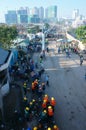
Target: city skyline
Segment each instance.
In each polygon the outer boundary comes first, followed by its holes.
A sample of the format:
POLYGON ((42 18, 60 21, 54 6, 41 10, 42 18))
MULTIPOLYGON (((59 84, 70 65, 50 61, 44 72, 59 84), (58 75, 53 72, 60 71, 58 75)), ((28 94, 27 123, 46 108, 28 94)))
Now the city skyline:
POLYGON ((35 6, 39 8, 39 7, 43 6, 41 7, 45 8, 52 5, 56 5, 58 8, 58 15, 57 13, 58 18, 61 17, 72 17, 72 13, 74 9, 79 9, 80 14, 84 15, 85 17, 86 15, 86 8, 85 10, 86 1, 84 0, 82 4, 82 0, 72 0, 72 2, 68 1, 70 0, 65 0, 65 3, 64 0, 56 0, 50 1, 52 0, 46 0, 46 3, 45 0, 36 0, 38 1, 32 0, 31 1, 27 0, 28 1, 22 0, 23 1, 19 0, 14 0, 16 1, 12 0, 13 1, 9 0, 4 0, 0 2, 1 7, 0 8, 0 22, 4 22, 5 21, 4 18, 4 14, 6 14, 7 10, 16 10, 20 8, 21 7, 27 7, 31 8, 35 7, 35 6))

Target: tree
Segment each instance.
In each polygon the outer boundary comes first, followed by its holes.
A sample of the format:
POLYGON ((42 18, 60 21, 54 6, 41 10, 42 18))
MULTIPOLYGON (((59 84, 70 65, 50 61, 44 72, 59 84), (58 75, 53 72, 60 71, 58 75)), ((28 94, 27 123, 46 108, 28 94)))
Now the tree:
POLYGON ((2 47, 6 49, 9 49, 12 42, 12 40, 14 40, 17 36, 18 35, 17 28, 14 26, 9 26, 4 25, 0 26, 0 42, 2 47))
POLYGON ((86 42, 86 26, 81 26, 77 28, 75 33, 76 33, 77 38, 81 40, 83 43, 86 42))

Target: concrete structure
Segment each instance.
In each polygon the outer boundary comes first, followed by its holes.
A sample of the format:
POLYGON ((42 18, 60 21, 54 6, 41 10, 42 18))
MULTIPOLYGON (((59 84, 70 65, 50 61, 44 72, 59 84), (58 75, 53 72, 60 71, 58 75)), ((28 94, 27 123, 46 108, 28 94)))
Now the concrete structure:
POLYGON ((0 48, 0 110, 2 114, 2 118, 3 116, 3 96, 7 94, 9 91, 9 84, 10 80, 9 76, 9 72, 8 68, 12 57, 12 55, 11 51, 7 51, 0 48))
POLYGON ((80 50, 84 50, 85 48, 85 47, 82 43, 82 42, 78 40, 66 32, 66 37, 70 40, 72 40, 78 43, 78 47, 80 50))

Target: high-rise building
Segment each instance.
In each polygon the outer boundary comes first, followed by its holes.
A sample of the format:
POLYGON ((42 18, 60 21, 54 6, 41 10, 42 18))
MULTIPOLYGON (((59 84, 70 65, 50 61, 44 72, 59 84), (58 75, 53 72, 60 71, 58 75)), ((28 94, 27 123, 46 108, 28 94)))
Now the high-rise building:
POLYGON ((35 7, 31 9, 31 15, 35 15, 39 16, 39 11, 37 7, 35 7))
POLYGON ((5 22, 8 24, 17 24, 18 20, 17 22, 17 14, 15 10, 11 10, 6 13, 8 14, 5 14, 5 22))
POLYGON ((72 14, 72 18, 75 20, 78 16, 79 18, 79 9, 74 9, 72 14))
POLYGON ((41 7, 39 9, 39 17, 41 20, 44 19, 44 9, 45 8, 41 7))
POLYGON ((22 7, 17 11, 18 23, 21 24, 27 24, 28 23, 28 19, 29 9, 28 7, 24 8, 22 7))
POLYGON ((45 11, 46 15, 45 13, 46 18, 57 18, 57 6, 51 6, 46 8, 46 13, 45 11))

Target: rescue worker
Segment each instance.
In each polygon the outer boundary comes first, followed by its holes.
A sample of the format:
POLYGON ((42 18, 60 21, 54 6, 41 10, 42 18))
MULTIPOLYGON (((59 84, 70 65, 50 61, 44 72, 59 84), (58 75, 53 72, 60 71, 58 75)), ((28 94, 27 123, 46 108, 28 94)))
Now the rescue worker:
POLYGON ((23 85, 24 95, 26 95, 27 91, 27 83, 25 81, 23 85))
POLYGON ((54 97, 51 97, 50 102, 50 104, 53 108, 53 110, 56 104, 56 101, 54 97))
POLYGON ((43 100, 42 107, 44 109, 46 109, 47 105, 47 101, 45 100, 43 100))
POLYGON ((42 86, 43 90, 45 90, 45 83, 43 81, 42 86))
POLYGON ((34 84, 35 88, 39 87, 38 86, 38 81, 39 80, 35 79, 34 84))
POLYGON ((27 101, 28 101, 26 96, 24 96, 23 101, 23 103, 24 109, 27 105, 27 101))
POLYGON ((52 129, 53 130, 59 130, 58 126, 56 125, 54 125, 52 129))
POLYGON ((43 98, 43 100, 46 100, 47 104, 49 102, 49 98, 47 94, 45 94, 43 98))
POLYGON ((40 115, 39 123, 40 122, 41 123, 45 123, 47 118, 47 111, 45 110, 43 110, 40 115))
POLYGON ((26 107, 24 111, 25 113, 25 117, 28 122, 29 118, 30 113, 29 112, 30 108, 28 107, 26 107))
POLYGON ((35 92, 35 86, 33 81, 32 84, 31 88, 33 93, 35 92))
POLYGON ((49 117, 53 117, 54 114, 52 106, 48 106, 48 115, 49 117))

